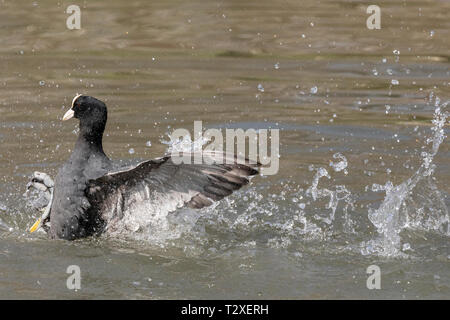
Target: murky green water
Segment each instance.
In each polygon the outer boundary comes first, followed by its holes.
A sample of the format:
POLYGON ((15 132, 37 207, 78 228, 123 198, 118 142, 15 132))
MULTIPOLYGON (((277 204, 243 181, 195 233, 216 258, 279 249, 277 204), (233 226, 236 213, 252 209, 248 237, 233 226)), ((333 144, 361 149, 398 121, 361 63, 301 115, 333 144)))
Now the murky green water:
MULTIPOLYGON (((0 1, 0 9, 0 275, 0 298, 163 298, 272 299, 381 298, 428 298, 446 299, 450 297, 450 258, 448 222, 450 149, 445 139, 431 162, 436 166, 431 177, 421 177, 415 187, 392 191, 392 200, 382 192, 373 192, 372 184, 399 186, 417 173, 424 161, 422 153, 431 151, 433 111, 450 99, 449 22, 450 3, 443 1, 378 1, 382 14, 380 31, 366 29, 366 8, 370 3, 358 1, 261 1, 84 1, 81 5, 81 30, 66 29, 68 1, 0 1), (76 121, 62 123, 60 119, 76 93, 86 93, 105 101, 110 109, 104 147, 112 159, 145 159, 162 155, 168 147, 161 142, 175 128, 193 129, 193 120, 202 120, 205 127, 228 128, 280 128, 280 171, 276 176, 256 177, 250 185, 216 207, 199 212, 183 211, 170 216, 165 228, 150 230, 147 235, 122 239, 99 238, 72 242, 47 240, 44 234, 31 235, 26 231, 40 214, 28 206, 24 193, 29 176, 36 170, 54 174, 68 156, 76 138, 76 121), (384 234, 383 240, 397 234, 401 237, 388 257, 372 242, 380 238, 369 212, 385 221, 392 216, 410 221, 384 234), (66 267, 79 264, 82 274, 82 289, 76 292, 66 289, 66 267), (381 268, 381 290, 368 290, 366 268, 374 263, 381 268), (330 163, 337 152, 347 159, 346 171, 335 171, 330 163), (314 179, 322 167, 330 175, 322 177, 314 188, 314 179), (376 211, 382 203, 392 205, 390 209, 376 211)), ((447 126, 433 136, 440 137, 449 132, 447 126)))

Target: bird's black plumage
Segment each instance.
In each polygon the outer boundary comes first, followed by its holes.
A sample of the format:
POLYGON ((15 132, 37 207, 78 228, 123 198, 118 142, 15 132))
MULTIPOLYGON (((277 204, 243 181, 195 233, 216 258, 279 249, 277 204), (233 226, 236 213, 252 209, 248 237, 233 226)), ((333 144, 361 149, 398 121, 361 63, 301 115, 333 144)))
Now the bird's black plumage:
MULTIPOLYGON (((102 140, 107 118, 107 108, 103 102, 90 96, 78 96, 73 99, 72 107, 64 118, 76 117, 80 122, 80 131, 74 150, 64 165, 60 168, 55 181, 53 202, 51 206, 49 235, 53 238, 60 238, 70 240, 89 236, 118 228, 118 222, 127 214, 133 214, 128 209, 144 201, 156 210, 163 206, 169 211, 185 206, 200 208, 211 205, 215 201, 222 199, 249 182, 248 177, 258 173, 257 169, 259 165, 248 162, 238 163, 237 158, 228 156, 224 164, 177 164, 168 156, 143 162, 133 167, 115 169, 113 164, 103 151, 102 140)), ((223 154, 206 154, 202 157, 208 156, 213 159, 218 156, 223 157, 223 154)))
POLYGON ((50 218, 51 223, 50 234, 52 238, 74 239, 91 235, 102 226, 101 217, 91 209, 92 205, 86 195, 86 187, 89 180, 98 178, 106 174, 113 167, 111 162, 103 151, 102 140, 107 118, 107 109, 104 103, 92 97, 86 96, 81 96, 74 100, 72 108, 74 112, 74 117, 80 119, 80 132, 74 149, 70 157, 60 169, 55 180, 55 189, 50 218))

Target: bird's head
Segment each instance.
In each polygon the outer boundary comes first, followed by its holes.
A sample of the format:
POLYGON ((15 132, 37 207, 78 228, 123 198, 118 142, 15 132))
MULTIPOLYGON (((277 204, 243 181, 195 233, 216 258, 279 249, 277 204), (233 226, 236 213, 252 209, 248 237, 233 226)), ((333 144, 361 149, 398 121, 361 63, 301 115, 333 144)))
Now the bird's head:
POLYGON ((81 95, 76 95, 73 100, 71 108, 65 113, 62 120, 65 121, 70 119, 74 117, 80 120, 80 122, 91 121, 106 122, 107 114, 107 109, 105 103, 93 97, 89 96, 81 95))
POLYGON ((64 115, 62 120, 64 121, 74 118, 80 119, 80 136, 84 137, 84 139, 91 142, 95 142, 95 144, 101 145, 102 136, 105 129, 107 118, 107 108, 105 103, 91 96, 77 95, 73 99, 71 108, 64 115))

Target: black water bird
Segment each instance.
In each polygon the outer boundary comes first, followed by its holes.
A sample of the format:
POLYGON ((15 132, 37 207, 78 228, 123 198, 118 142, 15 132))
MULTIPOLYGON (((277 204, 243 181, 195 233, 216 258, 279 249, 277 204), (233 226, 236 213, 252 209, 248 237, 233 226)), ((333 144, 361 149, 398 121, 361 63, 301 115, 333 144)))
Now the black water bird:
MULTIPOLYGON (((102 139, 107 120, 107 107, 102 101, 90 96, 78 95, 73 99, 71 109, 64 114, 63 121, 74 117, 79 119, 79 134, 73 151, 69 158, 60 169, 51 190, 51 200, 43 217, 32 227, 33 231, 41 226, 46 230, 50 237, 71 240, 100 234, 110 229, 118 228, 117 223, 122 219, 126 210, 140 202, 146 202, 155 208, 166 206, 170 212, 185 206, 193 208, 202 208, 222 199, 249 182, 249 177, 258 174, 258 163, 252 163, 246 159, 238 161, 238 157, 217 153, 205 154, 212 159, 220 160, 210 164, 179 164, 169 155, 159 158, 142 162, 135 166, 118 169, 103 151, 102 139)), ((35 177, 35 182, 39 183, 39 177, 35 177)))

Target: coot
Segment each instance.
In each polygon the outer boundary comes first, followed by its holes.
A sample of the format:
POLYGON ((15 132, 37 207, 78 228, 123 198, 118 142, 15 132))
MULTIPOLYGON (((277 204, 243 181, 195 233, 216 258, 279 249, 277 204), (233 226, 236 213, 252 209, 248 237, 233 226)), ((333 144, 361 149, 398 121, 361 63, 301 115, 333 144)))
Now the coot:
MULTIPOLYGON (((201 164, 179 163, 170 154, 159 158, 142 162, 132 167, 116 168, 103 151, 102 140, 107 120, 107 108, 104 102, 90 96, 78 95, 73 99, 71 109, 63 116, 63 120, 74 118, 79 119, 79 134, 73 151, 69 158, 60 169, 51 190, 51 201, 39 224, 35 224, 34 229, 42 225, 51 238, 58 238, 70 240, 101 234, 109 229, 117 228, 126 211, 130 215, 130 208, 144 201, 148 204, 147 208, 156 208, 163 207, 167 210, 173 211, 184 206, 200 209, 222 199, 249 182, 249 177, 258 174, 259 164, 221 153, 215 152, 203 153, 203 159, 208 156, 210 160, 201 164)), ((37 184, 40 179, 35 177, 37 184)))

